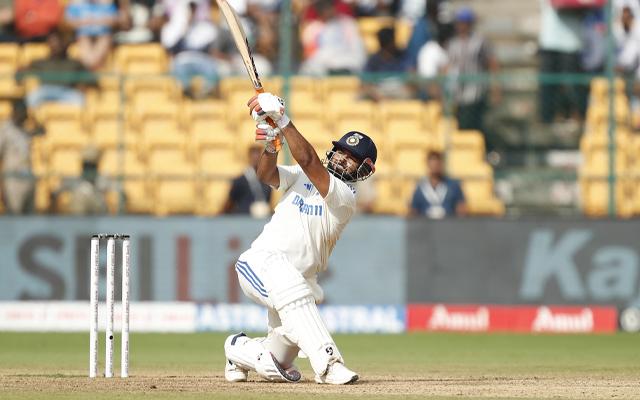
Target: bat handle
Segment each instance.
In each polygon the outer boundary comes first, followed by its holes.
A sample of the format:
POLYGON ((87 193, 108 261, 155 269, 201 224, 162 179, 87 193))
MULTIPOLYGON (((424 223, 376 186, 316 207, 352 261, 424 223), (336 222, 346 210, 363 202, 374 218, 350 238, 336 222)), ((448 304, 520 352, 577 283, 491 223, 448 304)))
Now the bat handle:
MULTIPOLYGON (((282 145, 281 138, 279 134, 274 141, 274 146, 277 152, 281 149, 282 145)), ((277 124, 270 118, 265 119, 269 124, 272 128, 277 128, 277 124)), ((260 89, 256 89, 256 94, 264 93, 264 89, 262 88, 258 88, 260 89)))

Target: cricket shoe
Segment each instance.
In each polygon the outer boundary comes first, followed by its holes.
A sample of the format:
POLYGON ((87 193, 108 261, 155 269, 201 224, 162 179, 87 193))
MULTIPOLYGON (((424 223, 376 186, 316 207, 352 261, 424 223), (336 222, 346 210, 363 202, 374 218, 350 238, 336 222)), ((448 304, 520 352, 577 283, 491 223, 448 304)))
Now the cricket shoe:
POLYGON ((227 359, 225 365, 225 379, 230 382, 243 382, 247 381, 248 375, 248 370, 243 369, 239 367, 231 361, 227 359))
POLYGON ((320 376, 321 375, 315 375, 315 381, 320 384, 336 384, 334 385, 348 384, 352 383, 358 380, 359 376, 355 372, 348 369, 343 363, 339 362, 335 362, 329 366, 327 370, 324 375, 320 376))

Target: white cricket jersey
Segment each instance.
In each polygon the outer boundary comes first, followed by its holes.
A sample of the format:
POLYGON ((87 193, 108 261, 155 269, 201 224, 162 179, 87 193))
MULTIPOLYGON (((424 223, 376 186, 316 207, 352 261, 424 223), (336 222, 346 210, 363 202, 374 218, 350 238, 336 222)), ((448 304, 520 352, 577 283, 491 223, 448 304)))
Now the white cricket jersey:
POLYGON ((323 198, 299 166, 278 166, 280 184, 278 190, 285 192, 277 206, 270 222, 265 225, 263 231, 251 245, 252 249, 274 250, 283 252, 291 263, 300 271, 305 278, 310 278, 317 273, 326 269, 329 257, 342 231, 356 211, 355 188, 330 174, 330 182, 327 196, 323 198))

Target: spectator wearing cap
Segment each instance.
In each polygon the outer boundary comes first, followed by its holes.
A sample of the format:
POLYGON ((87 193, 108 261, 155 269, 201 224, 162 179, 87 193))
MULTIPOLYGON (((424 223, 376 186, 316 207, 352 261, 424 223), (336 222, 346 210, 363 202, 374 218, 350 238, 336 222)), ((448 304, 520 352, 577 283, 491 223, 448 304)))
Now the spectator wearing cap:
MULTIPOLYGON (((454 97, 456 108, 456 116, 459 128, 484 131, 484 117, 489 104, 489 80, 485 74, 498 72, 499 68, 498 62, 493 53, 490 43, 482 36, 474 30, 476 20, 475 13, 469 8, 462 8, 457 13, 455 19, 455 35, 450 41, 447 47, 447 54, 449 62, 448 71, 454 82, 454 97)), ((495 103, 500 101, 500 92, 498 86, 492 86, 491 91, 492 99, 495 103)))
POLYGON ((443 154, 436 151, 430 151, 427 156, 427 162, 428 172, 426 177, 419 180, 415 189, 412 199, 410 209, 410 214, 414 216, 425 216, 432 219, 441 219, 446 217, 463 216, 467 214, 467 210, 465 198, 459 181, 446 176, 444 165, 443 154))

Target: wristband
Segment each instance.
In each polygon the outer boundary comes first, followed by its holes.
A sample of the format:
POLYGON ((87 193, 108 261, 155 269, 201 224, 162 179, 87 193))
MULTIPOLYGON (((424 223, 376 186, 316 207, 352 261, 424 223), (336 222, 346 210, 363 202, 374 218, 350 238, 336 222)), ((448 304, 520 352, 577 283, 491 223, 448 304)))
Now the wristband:
POLYGON ((276 154, 278 153, 278 149, 276 147, 274 143, 274 141, 269 141, 265 143, 265 151, 271 154, 276 154))
POLYGON ((283 114, 281 118, 278 120, 276 124, 277 124, 278 128, 282 129, 288 125, 291 121, 289 117, 285 114, 283 114))

